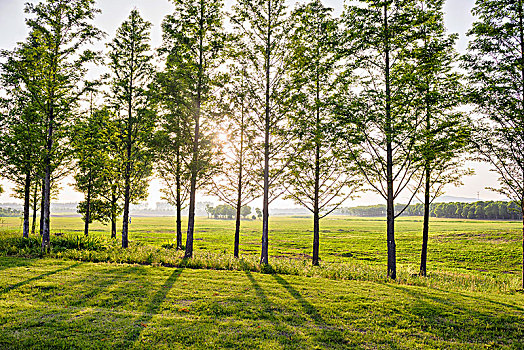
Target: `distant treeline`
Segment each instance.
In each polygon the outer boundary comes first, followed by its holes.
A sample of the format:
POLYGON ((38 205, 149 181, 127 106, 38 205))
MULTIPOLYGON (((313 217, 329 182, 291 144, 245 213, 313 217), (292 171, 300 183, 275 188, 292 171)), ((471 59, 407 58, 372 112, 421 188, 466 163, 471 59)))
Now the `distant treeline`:
MULTIPOLYGON (((503 201, 478 201, 471 203, 458 202, 444 203, 433 203, 430 207, 430 216, 440 218, 486 219, 522 220, 521 210, 515 202, 503 201)), ((369 206, 361 206, 346 208, 341 208, 338 213, 354 216, 363 217, 375 217, 386 216, 386 205, 373 205, 369 206)), ((407 207, 401 216, 423 216, 423 204, 417 203, 407 207)), ((405 205, 398 203, 395 207, 397 213, 401 211, 405 205)))
POLYGON ((0 206, 0 217, 18 217, 22 215, 22 211, 10 208, 1 208, 0 206))

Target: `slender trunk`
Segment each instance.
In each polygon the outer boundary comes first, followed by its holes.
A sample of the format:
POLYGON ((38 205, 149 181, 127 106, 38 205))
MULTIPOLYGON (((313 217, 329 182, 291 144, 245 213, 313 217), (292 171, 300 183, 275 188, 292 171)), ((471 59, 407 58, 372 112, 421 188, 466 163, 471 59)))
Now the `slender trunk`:
POLYGON ((91 176, 90 174, 87 192, 86 205, 86 212, 84 230, 84 235, 87 236, 89 235, 90 212, 91 196, 91 186, 92 188, 91 181, 91 176))
POLYGON ((132 120, 134 80, 134 45, 131 45, 130 70, 130 76, 129 78, 127 107, 128 111, 127 130, 126 155, 126 166, 124 179, 125 183, 123 216, 122 237, 122 248, 127 248, 129 243, 128 238, 129 224, 130 195, 132 160, 131 162, 132 148, 132 120))
POLYGON ((117 221, 116 214, 116 201, 117 203, 116 195, 114 189, 112 189, 111 206, 111 237, 112 239, 116 239, 116 230, 117 232, 116 225, 116 219, 117 221))
MULTIPOLYGON (((125 181, 124 204, 123 215, 122 238, 122 248, 127 248, 129 243, 128 240, 129 216, 130 200, 130 184, 131 162, 131 129, 132 128, 128 127, 127 155, 126 167, 125 172, 125 181)), ((128 125, 132 122, 129 120, 128 125)))
POLYGON ((34 235, 35 235, 36 229, 37 209, 37 197, 38 185, 38 181, 35 179, 34 191, 33 196, 33 216, 32 221, 31 234, 34 235))
POLYGON ((239 258, 239 249, 240 229, 241 221, 240 221, 242 202, 242 191, 243 163, 244 141, 244 102, 242 99, 241 114, 241 131, 239 163, 239 172, 237 192, 236 220, 235 230, 234 245, 234 257, 239 258))
MULTIPOLYGON (((522 4, 522 0, 519 0, 519 27, 521 58, 520 56, 521 62, 521 76, 523 83, 524 81, 524 32, 524 13, 522 4)), ((524 291, 524 195, 521 199, 521 208, 523 224, 523 231, 522 248, 523 252, 522 261, 522 288, 524 291)), ((524 113, 524 86, 522 86, 522 109, 521 113, 524 113)), ((523 181, 524 179, 524 171, 523 173, 523 181)))
POLYGON ((198 75, 197 97, 196 104, 195 117, 194 115, 195 123, 193 149, 191 172, 190 195, 190 200, 188 218, 188 225, 185 252, 184 258, 192 258, 193 254, 193 241, 195 217, 196 191, 196 185, 198 173, 198 160, 199 142, 200 122, 201 106, 203 75, 203 30, 204 4, 201 0, 200 7, 199 34, 199 52, 198 75))
POLYGON ((43 212, 42 245, 42 251, 48 251, 50 247, 50 207, 51 185, 51 154, 53 147, 53 135, 54 112, 52 104, 49 111, 49 121, 47 139, 46 152, 44 161, 45 167, 44 181, 43 188, 43 212))
POLYGON ((44 210, 44 186, 44 178, 42 178, 41 190, 40 209, 39 232, 40 236, 43 236, 43 232, 44 210))
MULTIPOLYGON (((315 169, 314 192, 313 221, 314 219, 313 242, 313 249, 312 266, 319 266, 319 235, 320 213, 319 203, 320 181, 320 136, 321 131, 320 129, 321 125, 320 120, 320 79, 318 69, 318 63, 317 61, 316 78, 316 122, 315 129, 316 127, 315 144, 315 169)), ((317 51, 317 59, 320 55, 317 51)))
POLYGON ((177 122, 177 138, 176 161, 176 244, 177 250, 182 250, 182 227, 181 218, 182 214, 181 189, 181 173, 180 144, 181 140, 180 133, 180 126, 177 122))
POLYGON ((26 174, 24 186, 24 199, 23 222, 23 237, 28 239, 29 235, 29 228, 30 206, 30 195, 31 177, 29 172, 26 173, 26 174))
POLYGON ((523 225, 522 230, 522 253, 523 251, 522 260, 522 288, 524 291, 524 197, 522 200, 521 198, 522 207, 521 205, 522 221, 523 225))
POLYGON ((420 276, 427 276, 426 262, 427 264, 427 250, 429 234, 429 229, 430 195, 430 170, 427 165, 424 174, 425 172, 425 181, 424 204, 424 208, 423 231, 423 240, 422 244, 421 257, 420 270, 419 272, 420 276))
POLYGON ((262 217, 263 221, 262 234, 261 264, 268 264, 268 250, 269 240, 268 236, 269 214, 269 172, 270 130, 270 66, 271 44, 271 0, 268 0, 268 20, 267 37, 265 59, 266 90, 265 93, 265 124, 264 149, 263 200, 263 213, 262 217))
POLYGON ((388 252, 387 275, 392 279, 396 279, 396 248, 394 232, 394 227, 395 213, 394 206, 393 161, 392 136, 391 98, 390 83, 390 60, 389 33, 387 15, 387 3, 384 6, 384 20, 385 42, 385 72, 386 94, 386 125, 385 129, 387 141, 386 146, 387 157, 386 162, 387 202, 387 246, 388 252))

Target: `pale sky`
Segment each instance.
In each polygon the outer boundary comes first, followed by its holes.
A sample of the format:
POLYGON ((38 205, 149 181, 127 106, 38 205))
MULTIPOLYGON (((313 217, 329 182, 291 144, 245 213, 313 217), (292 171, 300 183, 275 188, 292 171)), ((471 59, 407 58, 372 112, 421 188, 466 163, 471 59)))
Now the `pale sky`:
MULTIPOLYGON (((143 17, 152 23, 151 42, 153 49, 161 44, 161 33, 160 24, 164 16, 172 11, 172 4, 167 0, 99 0, 96 6, 103 11, 96 19, 96 25, 108 34, 104 42, 110 40, 114 35, 116 29, 128 16, 130 11, 135 7, 139 9, 143 17)), ((12 49, 17 42, 24 40, 27 32, 24 20, 24 0, 0 0, 0 49, 12 49)), ((485 189, 485 187, 497 187, 497 177, 487 164, 471 163, 466 166, 473 168, 476 174, 463 179, 464 185, 457 188, 451 187, 447 189, 446 195, 453 196, 475 198, 480 194, 480 199, 489 200, 502 199, 500 195, 485 189)), ((470 13, 475 0, 447 0, 445 7, 447 28, 451 32, 460 34, 457 48, 460 52, 464 51, 467 45, 467 39, 465 34, 473 22, 473 18, 470 13)), ((73 180, 69 178, 62 183, 63 190, 58 201, 63 202, 80 201, 84 197, 79 193, 75 192, 68 184, 73 180)), ((361 205, 382 203, 382 198, 377 195, 368 193, 346 205, 361 205)), ((160 183, 156 180, 151 181, 150 195, 148 201, 151 205, 160 200, 160 183)), ((343 9, 343 0, 324 0, 325 4, 335 9, 335 13, 339 14, 343 9)), ((13 201, 10 197, 9 184, 2 181, 7 192, 0 196, 0 202, 13 201)), ((292 203, 283 200, 274 202, 273 207, 283 207, 296 206, 292 203)), ((230 7, 233 2, 232 0, 225 0, 226 8, 230 7)), ((303 1, 289 0, 288 5, 303 1)), ((99 49, 104 49, 103 43, 99 43, 99 49)), ((201 197, 201 201, 210 199, 201 197)), ((398 202, 402 202, 403 198, 399 198, 398 202)))

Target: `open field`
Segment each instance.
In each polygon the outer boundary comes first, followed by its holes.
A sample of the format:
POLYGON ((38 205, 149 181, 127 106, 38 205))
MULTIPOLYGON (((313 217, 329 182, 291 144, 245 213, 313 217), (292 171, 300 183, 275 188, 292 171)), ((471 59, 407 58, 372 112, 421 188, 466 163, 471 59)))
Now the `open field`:
MULTIPOLYGON (((402 218, 397 221, 397 255, 399 263, 399 282, 384 279, 386 255, 384 218, 353 218, 340 216, 323 219, 321 229, 321 268, 310 268, 308 259, 312 238, 310 218, 272 217, 270 225, 270 262, 284 273, 259 273, 252 271, 221 271, 208 264, 208 269, 177 268, 137 264, 103 263, 47 258, 0 257, 0 348, 13 349, 155 349, 160 348, 329 349, 368 348, 391 349, 476 349, 495 348, 524 349, 524 293, 520 292, 521 222, 433 219, 429 245, 428 278, 412 276, 418 270, 421 218, 402 218), (359 270, 353 277, 326 278, 337 265, 359 270), (304 268, 296 273, 285 271, 298 267, 304 268)), ((231 261, 234 221, 198 218, 195 236, 196 262, 227 256, 217 266, 231 261)), ((127 252, 135 251, 140 256, 150 248, 172 254, 160 247, 174 239, 174 219, 169 217, 141 218, 132 218, 130 237, 133 243, 127 252)), ((256 264, 259 253, 261 221, 242 221, 241 252, 246 261, 256 264)), ((80 218, 54 216, 52 223, 53 233, 81 234, 83 226, 80 218)), ((0 229, 6 236, 19 231, 20 219, 4 218, 0 229)), ((91 234, 105 238, 109 237, 108 228, 95 223, 91 234)), ((119 248, 111 248, 111 253, 125 255, 119 248)))
MULTIPOLYGON (((499 273, 517 273, 521 268, 522 254, 521 247, 522 223, 507 221, 488 221, 432 218, 430 228, 430 238, 428 250, 428 272, 436 268, 450 270, 462 270, 499 273)), ((385 218, 360 218, 340 216, 333 216, 321 221, 320 256, 323 262, 344 262, 385 266, 386 259, 385 218)), ((298 259, 307 259, 311 253, 312 235, 312 219, 304 217, 271 217, 270 222, 270 256, 298 259)), ((195 251, 208 251, 220 253, 233 254, 234 220, 196 219, 195 244, 195 251)), ((400 267, 417 267, 420 257, 422 217, 397 218, 396 230, 397 250, 397 260, 400 267)), ((134 217, 130 226, 130 241, 159 246, 175 239, 174 217, 134 217)), ((261 221, 242 221, 240 248, 240 254, 258 256, 260 252, 261 221)), ((83 234, 83 223, 79 217, 52 217, 52 232, 83 234)), ((20 218, 4 218, 3 229, 20 230, 20 218)), ((94 223, 92 227, 91 234, 109 238, 108 227, 94 223)))

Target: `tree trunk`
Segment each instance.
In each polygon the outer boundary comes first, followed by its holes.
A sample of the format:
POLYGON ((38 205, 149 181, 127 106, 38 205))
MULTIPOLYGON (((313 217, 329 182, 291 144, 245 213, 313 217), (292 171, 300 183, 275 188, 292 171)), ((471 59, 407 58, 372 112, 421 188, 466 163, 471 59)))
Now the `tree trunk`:
POLYGON ((193 247, 196 197, 196 185, 198 173, 198 158, 199 144, 200 120, 203 76, 203 28, 204 22, 203 24, 204 10, 202 2, 200 5, 199 36, 199 53, 198 76, 197 97, 195 115, 194 114, 195 124, 191 172, 190 195, 190 200, 188 218, 188 226, 184 259, 185 258, 192 258, 193 254, 193 247))
POLYGON ((112 239, 116 239, 116 230, 117 232, 116 225, 116 219, 117 221, 116 214, 116 201, 117 203, 116 196, 114 190, 112 190, 111 205, 111 237, 112 239))
POLYGON ((392 138, 391 96, 390 85, 390 60, 389 33, 387 15, 387 3, 384 6, 384 20, 385 42, 385 72, 386 94, 386 125, 385 130, 387 139, 386 146, 387 157, 386 162, 387 201, 387 246, 388 252, 387 275, 392 279, 396 279, 396 249, 394 231, 395 210, 394 207, 393 159, 392 138))
POLYGON ((183 241, 182 232, 182 226, 181 219, 182 213, 181 190, 181 178, 180 171, 181 173, 180 144, 180 125, 177 125, 177 144, 178 142, 177 148, 176 159, 177 157, 176 164, 176 224, 176 250, 182 250, 182 239, 183 241))
MULTIPOLYGON (((320 213, 319 202, 320 180, 320 136, 321 131, 320 129, 321 125, 320 120, 320 79, 318 69, 318 63, 317 61, 316 78, 316 122, 315 159, 315 169, 314 192, 313 221, 314 219, 313 242, 313 249, 312 266, 319 266, 319 235, 320 213)), ((317 58, 320 56, 317 52, 317 58)))
POLYGON ((242 202, 242 184, 243 170, 244 132, 244 102, 242 99, 241 114, 241 131, 239 165, 239 172, 237 192, 236 218, 235 232, 234 243, 234 257, 237 258, 239 257, 239 243, 240 229, 241 221, 240 221, 242 202))
POLYGON ((35 185, 33 196, 33 216, 32 221, 31 234, 34 235, 35 235, 36 229, 37 209, 37 197, 38 185, 38 181, 39 180, 35 179, 35 185))
POLYGON ((91 195, 91 177, 90 175, 87 193, 86 206, 86 213, 84 231, 84 235, 87 237, 89 234, 90 213, 91 195))
POLYGON ((53 147, 53 131, 54 133, 53 127, 54 119, 53 108, 51 105, 49 112, 49 121, 47 139, 45 159, 44 158, 45 169, 43 189, 43 212, 42 245, 42 251, 48 251, 50 247, 50 207, 51 185, 51 154, 53 147))
POLYGON ((123 219, 122 236, 122 248, 127 248, 129 243, 128 241, 129 221, 130 195, 131 179, 131 172, 132 164, 131 160, 132 150, 132 124, 133 97, 134 79, 134 46, 132 44, 130 62, 131 62, 129 83, 128 90, 129 96, 127 101, 128 105, 127 135, 126 156, 125 182, 124 199, 123 219))
POLYGON ((128 240, 129 216, 130 202, 130 182, 131 162, 130 157, 131 159, 131 145, 128 139, 127 152, 127 158, 125 174, 125 182, 124 203, 123 216, 122 239, 122 248, 127 248, 129 243, 128 240))
POLYGON ((264 152, 263 195, 263 213, 262 217, 263 221, 262 234, 261 264, 268 264, 268 250, 269 240, 268 235, 269 213, 269 172, 270 130, 270 71, 271 39, 271 0, 268 0, 268 22, 265 64, 266 85, 265 98, 265 125, 264 152))
POLYGON ((24 202, 23 225, 23 237, 28 239, 29 235, 29 227, 30 207, 31 177, 29 172, 26 173, 26 174, 24 186, 24 202))
POLYGON ((426 165, 425 174, 425 181, 424 204, 424 208, 423 231, 423 238, 421 254, 421 259, 419 275, 422 276, 427 276, 426 262, 427 264, 427 250, 429 234, 429 226, 430 192, 430 170, 426 165))
POLYGON ((39 233, 41 237, 43 236, 43 232, 44 210, 44 178, 42 178, 41 192, 40 207, 39 233))

